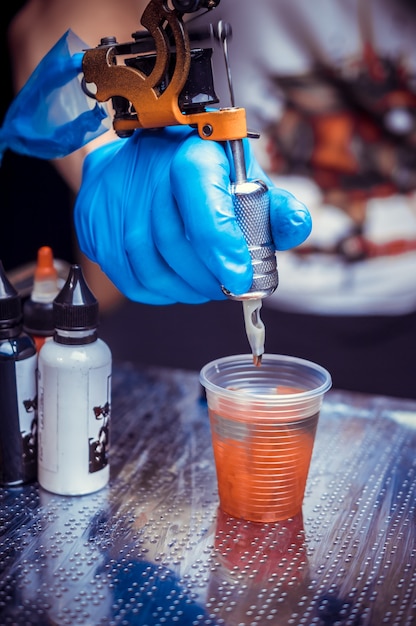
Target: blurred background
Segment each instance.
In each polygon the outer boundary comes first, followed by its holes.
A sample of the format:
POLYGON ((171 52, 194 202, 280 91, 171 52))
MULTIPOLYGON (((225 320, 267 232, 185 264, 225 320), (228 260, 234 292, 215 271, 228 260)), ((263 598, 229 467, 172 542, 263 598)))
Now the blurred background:
MULTIPOLYGON (((347 258, 374 225, 373 213, 366 211, 367 189, 377 189, 380 171, 366 171, 364 177, 344 172, 334 171, 337 149, 349 151, 366 166, 385 154, 388 173, 394 173, 398 163, 411 183, 400 198, 393 187, 376 207, 389 215, 388 225, 401 226, 401 198, 411 223, 415 222, 413 179, 416 152, 411 142, 400 163, 394 161, 400 140, 384 129, 374 142, 374 126, 356 96, 367 95, 372 84, 352 83, 354 72, 380 67, 378 56, 387 48, 387 67, 406 60, 406 45, 416 37, 415 4, 407 0, 361 3, 356 0, 339 3, 321 1, 322 13, 296 3, 238 0, 241 11, 235 12, 236 1, 222 0, 221 15, 232 22, 234 34, 230 49, 237 103, 247 107, 255 130, 262 116, 269 115, 266 147, 260 139, 259 155, 268 157, 264 165, 274 173, 276 183, 289 188, 313 210, 314 235, 299 254, 278 254, 281 285, 261 309, 266 328, 266 351, 293 355, 317 361, 331 372, 335 388, 416 398, 414 355, 416 347, 416 267, 414 250, 399 256, 382 255, 370 264, 367 259, 347 258), (380 268, 359 286, 372 308, 367 311, 354 310, 354 282, 365 264, 380 268), (366 10, 363 21, 382 51, 366 46, 355 15, 366 10), (331 119, 333 102, 342 109, 341 125, 324 125, 331 119), (385 308, 371 305, 373 295, 381 293, 386 285, 385 308), (334 74, 325 66, 327 52, 337 52, 334 74), (333 223, 347 225, 347 235, 335 240, 333 223), (332 285, 330 275, 339 262, 341 281, 332 285), (387 287, 393 291, 400 283, 403 294, 390 296, 387 287), (318 128, 318 145, 314 145, 312 128, 318 128), (344 132, 350 123, 355 129, 349 138, 344 132), (329 169, 318 157, 332 158, 329 169), (276 93, 286 107, 276 108, 276 93), (289 38, 297 39, 298 47, 290 47, 289 38), (283 55, 281 46, 287 46, 289 54, 283 55), (336 312, 325 307, 331 301, 336 312), (322 26, 326 37, 318 36, 322 26), (361 124, 364 116, 370 125, 361 124), (403 33, 403 51, 399 42, 403 33)), ((210 360, 225 355, 248 352, 241 303, 226 300, 199 305, 153 306, 130 302, 120 295, 77 250, 72 220, 73 193, 50 163, 6 152, 0 171, 0 256, 7 272, 35 261, 38 247, 50 245, 56 258, 69 263, 81 261, 88 280, 101 305, 100 335, 110 346, 115 360, 196 370, 210 360)), ((26 2, 18 1, 4 5, 1 43, 5 82, 1 104, 1 120, 13 96, 11 64, 7 42, 7 24, 26 2)), ((131 33, 138 28, 142 3, 126 0, 135 18, 122 13, 131 33)), ((222 60, 216 75, 216 92, 229 103, 222 60)), ((414 81, 407 84, 414 99, 414 81)), ((379 97, 369 104, 378 107, 379 97)))

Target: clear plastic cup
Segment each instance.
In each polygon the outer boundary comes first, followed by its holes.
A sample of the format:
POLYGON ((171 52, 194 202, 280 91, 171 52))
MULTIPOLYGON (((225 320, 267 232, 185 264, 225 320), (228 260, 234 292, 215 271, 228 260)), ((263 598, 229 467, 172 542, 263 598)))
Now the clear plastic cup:
POLYGON ((219 358, 205 365, 200 372, 200 381, 206 391, 218 485, 220 506, 223 511, 234 517, 256 522, 271 522, 289 519, 301 512, 319 415, 324 395, 330 388, 332 383, 330 373, 319 365, 297 357, 265 354, 260 367, 254 366, 251 354, 219 358))

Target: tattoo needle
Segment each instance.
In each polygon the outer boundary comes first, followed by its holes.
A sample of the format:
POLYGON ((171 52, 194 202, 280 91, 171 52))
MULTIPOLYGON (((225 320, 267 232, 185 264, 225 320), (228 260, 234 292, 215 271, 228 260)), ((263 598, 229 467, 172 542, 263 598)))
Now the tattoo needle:
MULTIPOLYGON (((278 287, 278 277, 276 257, 270 225, 269 197, 267 185, 262 180, 248 180, 247 175, 243 142, 241 138, 229 140, 235 171, 235 179, 231 185, 236 220, 241 229, 247 243, 251 255, 253 271, 253 281, 250 289, 247 293, 240 295, 232 294, 223 286, 224 293, 232 299, 242 301, 246 332, 253 356, 253 362, 255 366, 260 366, 264 351, 265 333, 265 328, 260 316, 263 298, 269 296, 278 287)), ((227 38, 231 36, 231 26, 221 21, 218 25, 218 38, 222 45, 227 73, 231 102, 231 106, 235 108, 234 95, 229 64, 227 38)))

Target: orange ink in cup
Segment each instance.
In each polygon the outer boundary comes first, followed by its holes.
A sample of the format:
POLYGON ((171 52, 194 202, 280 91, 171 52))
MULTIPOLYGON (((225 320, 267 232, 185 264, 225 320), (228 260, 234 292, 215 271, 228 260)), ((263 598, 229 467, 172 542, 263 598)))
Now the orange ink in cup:
POLYGON ((201 380, 206 389, 220 504, 222 510, 232 516, 255 522, 269 522, 287 520, 301 512, 323 394, 330 386, 330 376, 323 368, 310 362, 290 357, 266 356, 260 369, 247 366, 242 355, 238 357, 227 357, 207 365, 201 372, 201 380), (275 384, 280 379, 284 382, 275 384))
MULTIPOLYGON (((231 516, 259 522, 267 522, 287 519, 299 513, 301 509, 313 448, 315 434, 318 418, 316 414, 306 419, 304 425, 299 428, 277 424, 259 425, 258 409, 249 404, 243 409, 238 408, 238 421, 244 421, 244 429, 238 428, 238 440, 227 435, 222 425, 223 419, 233 421, 237 419, 232 406, 219 403, 218 409, 209 411, 212 434, 212 442, 217 473, 220 507, 231 516)), ((300 391, 286 388, 284 393, 295 393, 300 391)))

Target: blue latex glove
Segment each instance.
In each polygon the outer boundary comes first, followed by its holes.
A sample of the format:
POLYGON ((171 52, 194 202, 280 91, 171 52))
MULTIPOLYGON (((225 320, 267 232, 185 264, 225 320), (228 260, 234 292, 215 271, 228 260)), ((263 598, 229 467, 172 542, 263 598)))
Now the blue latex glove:
POLYGON ((10 105, 0 131, 0 164, 4 153, 8 149, 18 153, 43 159, 53 159, 65 156, 107 131, 110 126, 107 109, 104 105, 96 103, 86 96, 80 86, 79 78, 82 68, 83 51, 87 46, 69 29, 41 61, 10 105))
MULTIPOLYGON (((200 139, 195 131, 185 126, 149 131, 136 131, 131 138, 118 140, 95 150, 85 159, 82 185, 75 205, 75 224, 81 249, 91 260, 96 262, 115 284, 129 299, 150 304, 193 303, 224 299, 221 284, 236 295, 249 291, 252 281, 252 269, 250 255, 242 233, 236 222, 230 190, 230 164, 223 145, 200 139)), ((248 177, 264 179, 270 187, 272 232, 277 251, 294 247, 306 239, 311 229, 311 220, 307 208, 287 192, 274 188, 249 153, 249 143, 245 141, 248 177)))

